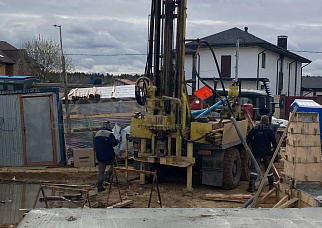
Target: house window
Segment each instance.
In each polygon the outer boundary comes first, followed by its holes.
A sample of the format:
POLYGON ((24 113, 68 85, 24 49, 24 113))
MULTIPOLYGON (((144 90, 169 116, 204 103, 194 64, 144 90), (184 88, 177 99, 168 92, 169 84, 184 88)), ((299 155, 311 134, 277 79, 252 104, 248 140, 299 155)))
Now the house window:
POLYGON ((266 53, 262 53, 262 68, 266 68, 266 53))
POLYGON ((223 55, 225 56, 221 56, 221 74, 223 78, 231 78, 231 58, 230 54, 229 56, 227 55, 223 55))

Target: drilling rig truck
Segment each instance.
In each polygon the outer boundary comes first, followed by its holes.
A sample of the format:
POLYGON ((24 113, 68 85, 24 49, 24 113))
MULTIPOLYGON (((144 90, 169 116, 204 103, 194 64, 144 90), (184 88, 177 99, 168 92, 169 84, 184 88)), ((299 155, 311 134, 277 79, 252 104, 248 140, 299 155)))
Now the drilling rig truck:
MULTIPOLYGON (((152 0, 149 28, 148 53, 145 74, 136 81, 135 96, 138 103, 144 107, 144 112, 137 113, 131 119, 130 137, 139 147, 135 153, 134 160, 137 169, 157 171, 161 174, 165 167, 177 167, 186 168, 186 182, 187 190, 192 190, 192 181, 193 167, 198 167, 202 172, 202 183, 207 185, 223 187, 225 189, 233 189, 239 184, 240 180, 247 179, 249 174, 249 156, 242 139, 246 137, 248 125, 248 121, 243 114, 243 109, 240 99, 242 92, 237 80, 226 91, 222 82, 222 94, 217 91, 212 92, 218 101, 215 106, 221 108, 216 117, 212 115, 210 110, 208 117, 197 118, 191 110, 185 77, 184 63, 185 59, 185 43, 187 0, 152 0)), ((259 91, 251 94, 256 94, 267 102, 272 102, 266 95, 259 91)), ((201 40, 190 40, 190 42, 198 42, 199 46, 208 45, 201 40)), ((145 180, 145 175, 141 174, 140 179, 143 184, 145 180)), ((208 108, 197 113, 207 113, 208 108)), ((219 77, 220 71, 217 65, 219 77)))

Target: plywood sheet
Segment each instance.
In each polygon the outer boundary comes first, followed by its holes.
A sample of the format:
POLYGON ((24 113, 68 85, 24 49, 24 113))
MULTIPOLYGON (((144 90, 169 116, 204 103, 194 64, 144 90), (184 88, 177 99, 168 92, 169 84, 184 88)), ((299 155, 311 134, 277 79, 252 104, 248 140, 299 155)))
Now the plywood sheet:
POLYGON ((297 112, 294 117, 293 121, 292 122, 294 123, 299 122, 314 123, 319 122, 319 114, 316 112, 297 112))
POLYGON ((286 146, 285 159, 291 162, 296 163, 317 163, 321 162, 321 147, 319 146, 295 146, 287 144, 286 146))
MULTIPOLYGON (((228 123, 224 125, 223 137, 222 142, 223 145, 227 144, 240 140, 239 136, 233 123, 228 123)), ((247 127, 248 121, 246 120, 241 120, 243 121, 238 121, 238 125, 239 129, 244 137, 245 139, 247 131, 247 127)))
POLYGON ((294 146, 321 146, 320 135, 315 135, 297 134, 288 134, 287 137, 287 144, 294 146))
POLYGON ((316 134, 320 135, 320 127, 318 122, 292 122, 291 121, 290 126, 288 130, 288 133, 299 134, 317 135, 316 134))
POLYGON ((321 172, 321 163, 294 163, 290 161, 286 160, 284 162, 284 173, 290 175, 296 181, 322 181, 321 172))

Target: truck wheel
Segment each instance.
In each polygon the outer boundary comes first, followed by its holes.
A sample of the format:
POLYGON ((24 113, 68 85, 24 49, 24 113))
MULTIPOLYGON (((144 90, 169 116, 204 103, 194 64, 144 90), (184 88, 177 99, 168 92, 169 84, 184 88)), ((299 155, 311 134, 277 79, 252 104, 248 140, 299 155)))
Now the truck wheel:
POLYGON ((248 153, 243 146, 240 146, 238 149, 240 154, 241 162, 241 175, 240 180, 243 181, 248 181, 250 177, 250 168, 251 162, 250 157, 248 153))
POLYGON ((240 181, 241 171, 241 161, 239 152, 237 148, 233 147, 226 150, 224 155, 223 168, 223 183, 222 188, 225 189, 233 189, 237 187, 240 181))

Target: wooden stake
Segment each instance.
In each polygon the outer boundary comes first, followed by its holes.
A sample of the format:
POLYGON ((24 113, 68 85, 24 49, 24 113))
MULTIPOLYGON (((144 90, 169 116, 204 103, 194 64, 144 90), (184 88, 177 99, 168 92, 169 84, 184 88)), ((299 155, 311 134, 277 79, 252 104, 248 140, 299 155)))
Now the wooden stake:
POLYGON ((268 192, 261 198, 257 204, 261 204, 262 203, 272 194, 276 191, 276 188, 271 189, 269 192, 268 192))

